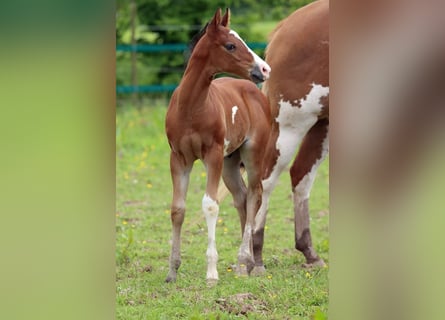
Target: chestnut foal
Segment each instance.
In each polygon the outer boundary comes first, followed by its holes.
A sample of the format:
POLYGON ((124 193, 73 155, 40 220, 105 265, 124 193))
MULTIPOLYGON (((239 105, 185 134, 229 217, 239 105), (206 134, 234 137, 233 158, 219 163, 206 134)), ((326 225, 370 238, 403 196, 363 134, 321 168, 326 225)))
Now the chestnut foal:
POLYGON ((190 173, 195 160, 199 159, 203 161, 207 172, 206 192, 202 200, 202 209, 205 216, 208 229, 207 268, 207 282, 214 283, 218 280, 217 263, 218 258, 215 239, 215 231, 219 208, 217 200, 217 190, 221 175, 234 200, 234 204, 238 211, 243 235, 238 255, 238 274, 247 275, 254 267, 252 236, 255 216, 261 204, 262 190, 261 183, 264 149, 269 139, 271 118, 269 105, 266 98, 252 81, 261 82, 269 77, 270 67, 246 46, 237 33, 229 29, 229 9, 221 19, 221 10, 218 9, 195 46, 180 84, 171 98, 166 117, 166 132, 171 150, 170 163, 173 186, 173 198, 171 208, 172 234, 172 247, 167 282, 175 281, 181 263, 180 252, 180 235, 185 213, 185 202, 190 173), (247 188, 241 177, 239 169, 241 161, 245 165, 248 177, 247 188), (222 72, 236 75, 244 79, 223 78, 214 80, 214 75, 222 72))

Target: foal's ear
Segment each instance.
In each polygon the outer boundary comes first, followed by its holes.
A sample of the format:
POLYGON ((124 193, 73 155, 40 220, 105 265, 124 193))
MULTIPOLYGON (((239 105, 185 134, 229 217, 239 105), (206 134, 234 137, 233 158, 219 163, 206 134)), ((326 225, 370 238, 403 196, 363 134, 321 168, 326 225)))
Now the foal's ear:
POLYGON ((211 36, 215 35, 218 29, 218 27, 221 23, 221 10, 222 9, 218 8, 215 13, 213 18, 212 19, 208 24, 206 33, 210 36, 211 36))
POLYGON ((218 8, 215 13, 214 16, 211 21, 210 24, 211 25, 215 27, 216 27, 221 24, 221 10, 222 9, 218 8))
POLYGON ((230 23, 230 9, 228 8, 226 8, 226 11, 223 17, 222 16, 221 25, 225 27, 229 27, 230 23))

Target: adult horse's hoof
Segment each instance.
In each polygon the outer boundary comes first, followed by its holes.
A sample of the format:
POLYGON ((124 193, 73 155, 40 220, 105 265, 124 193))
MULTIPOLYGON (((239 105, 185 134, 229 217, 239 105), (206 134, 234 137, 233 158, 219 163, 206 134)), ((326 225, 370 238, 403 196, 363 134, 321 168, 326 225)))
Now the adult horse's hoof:
POLYGON ((165 280, 166 283, 169 283, 176 282, 176 275, 174 275, 168 274, 167 278, 165 280))
POLYGON ((266 270, 264 266, 262 265, 260 266, 255 266, 251 272, 250 275, 253 276, 262 276, 266 274, 266 270))
POLYGON ((238 264, 236 268, 236 275, 242 277, 247 277, 249 274, 247 266, 244 264, 238 264))
POLYGON ((327 267, 327 266, 323 260, 324 259, 319 258, 318 259, 310 263, 303 263, 302 266, 304 268, 322 268, 327 267))

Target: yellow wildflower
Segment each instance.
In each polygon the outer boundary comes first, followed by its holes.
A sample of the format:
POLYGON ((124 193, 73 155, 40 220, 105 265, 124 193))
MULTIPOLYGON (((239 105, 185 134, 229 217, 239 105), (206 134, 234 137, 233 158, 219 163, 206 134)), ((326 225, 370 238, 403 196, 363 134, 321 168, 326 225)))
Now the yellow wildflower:
POLYGON ((139 164, 139 168, 142 169, 147 167, 146 163, 144 162, 146 161, 141 161, 139 164))

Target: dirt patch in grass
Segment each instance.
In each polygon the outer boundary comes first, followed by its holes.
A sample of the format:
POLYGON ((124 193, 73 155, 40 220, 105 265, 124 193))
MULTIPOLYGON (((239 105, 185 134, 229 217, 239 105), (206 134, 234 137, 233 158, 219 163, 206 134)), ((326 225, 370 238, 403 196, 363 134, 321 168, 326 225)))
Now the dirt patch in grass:
POLYGON ((224 298, 220 298, 216 300, 217 304, 218 304, 221 311, 232 314, 237 315, 246 315, 249 313, 261 314, 267 311, 267 306, 265 302, 260 299, 256 298, 252 293, 239 293, 224 298))

